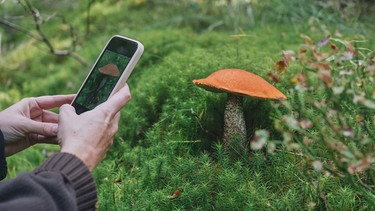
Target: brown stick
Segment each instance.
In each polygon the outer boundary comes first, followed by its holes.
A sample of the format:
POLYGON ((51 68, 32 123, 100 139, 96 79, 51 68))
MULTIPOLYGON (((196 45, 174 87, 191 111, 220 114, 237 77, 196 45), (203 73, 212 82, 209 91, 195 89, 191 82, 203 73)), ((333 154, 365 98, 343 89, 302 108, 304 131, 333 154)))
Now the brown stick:
POLYGON ((39 11, 31 4, 29 0, 24 0, 25 4, 20 0, 18 2, 26 11, 32 15, 34 22, 36 33, 33 32, 18 25, 3 19, 0 19, 0 23, 8 27, 21 32, 41 42, 45 43, 50 53, 60 56, 69 56, 73 58, 81 64, 85 66, 90 66, 85 60, 75 53, 76 48, 78 44, 76 35, 74 32, 74 27, 66 21, 63 16, 54 16, 60 18, 64 24, 68 24, 70 31, 70 38, 72 41, 72 45, 71 50, 61 50, 55 49, 54 45, 50 41, 41 28, 41 25, 47 21, 41 16, 39 11))

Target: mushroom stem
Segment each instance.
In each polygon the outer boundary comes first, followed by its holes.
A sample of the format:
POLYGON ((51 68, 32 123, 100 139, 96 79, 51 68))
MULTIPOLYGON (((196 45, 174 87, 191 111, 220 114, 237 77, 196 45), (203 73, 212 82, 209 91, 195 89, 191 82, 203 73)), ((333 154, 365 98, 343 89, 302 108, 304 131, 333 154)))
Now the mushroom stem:
POLYGON ((226 149, 230 151, 234 151, 238 153, 241 153, 245 147, 246 135, 246 129, 244 116, 243 109, 243 97, 235 94, 227 93, 227 100, 225 109, 224 114, 224 128, 223 141, 226 149))

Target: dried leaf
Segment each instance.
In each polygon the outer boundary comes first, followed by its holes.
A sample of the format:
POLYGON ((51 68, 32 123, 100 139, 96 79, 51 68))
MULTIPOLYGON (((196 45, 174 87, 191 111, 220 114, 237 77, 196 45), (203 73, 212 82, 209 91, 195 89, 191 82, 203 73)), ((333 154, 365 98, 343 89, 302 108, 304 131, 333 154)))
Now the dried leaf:
POLYGON ((322 53, 318 52, 315 50, 312 51, 314 56, 317 61, 321 61, 328 58, 330 55, 329 53, 322 53))
POLYGON ((299 48, 298 54, 299 58, 299 62, 300 60, 302 64, 308 63, 309 61, 309 60, 306 55, 307 51, 306 49, 302 48, 300 50, 299 48))
POLYGON ((366 100, 364 96, 360 95, 355 95, 353 98, 353 103, 358 104, 356 103, 364 104, 366 100))
POLYGON ((306 54, 307 50, 303 48, 301 48, 300 50, 299 48, 298 54, 299 52, 299 56, 304 55, 306 54))
POLYGON ((310 68, 320 70, 330 70, 331 68, 330 63, 326 62, 314 62, 316 63, 312 63, 310 66, 310 68))
POLYGON ((300 37, 304 39, 306 45, 310 46, 314 44, 313 43, 311 39, 311 38, 306 35, 302 34, 300 34, 300 37))
POLYGON ((336 37, 342 37, 342 34, 337 30, 339 29, 336 29, 335 34, 336 37))
POLYGON ((251 142, 251 146, 252 150, 258 150, 262 149, 267 142, 267 141, 269 137, 269 132, 266 130, 257 130, 251 142))
POLYGON ((297 74, 290 79, 291 83, 295 85, 300 85, 304 87, 306 87, 306 80, 307 82, 306 76, 302 73, 301 72, 297 74))
POLYGON ((286 65, 288 66, 290 61, 295 59, 293 55, 294 53, 295 52, 288 50, 290 51, 283 51, 283 59, 286 65))
POLYGON ((356 51, 355 48, 350 42, 346 41, 344 42, 346 49, 346 51, 352 53, 353 55, 356 51))
POLYGON ((360 115, 356 115, 355 118, 356 123, 357 122, 361 122, 365 119, 364 116, 360 115))
POLYGON ((365 69, 368 71, 372 74, 375 74, 375 66, 373 65, 371 66, 369 66, 365 69))
POLYGON ((334 43, 330 42, 329 43, 330 48, 336 52, 340 50, 339 49, 334 43))
POLYGON ((375 56, 371 56, 370 60, 370 64, 373 65, 375 64, 375 56))
POLYGON ((270 72, 268 73, 267 74, 268 78, 274 82, 277 83, 279 82, 279 75, 275 74, 271 72, 270 72))
POLYGON ((316 203, 312 201, 308 201, 307 204, 310 209, 313 208, 315 208, 316 207, 316 203))
POLYGON ((284 62, 286 61, 282 60, 279 60, 281 61, 277 61, 275 64, 276 69, 278 74, 280 74, 287 68, 288 64, 284 62))
POLYGON ((274 65, 274 69, 276 69, 277 73, 268 73, 268 77, 273 81, 276 83, 280 82, 279 81, 279 75, 284 72, 287 68, 289 64, 289 62, 293 59, 294 59, 292 51, 283 51, 283 60, 277 61, 274 65))
POLYGON ((366 170, 367 169, 371 168, 371 164, 373 161, 373 157, 371 155, 367 155, 366 157, 359 161, 350 165, 347 170, 350 174, 360 173, 366 170))
POLYGON ((349 166, 347 170, 350 174, 355 174, 356 170, 356 166, 353 164, 349 166))
POLYGON ((175 190, 173 194, 170 196, 167 197, 170 199, 174 199, 178 197, 183 191, 184 190, 180 188, 176 190, 175 190))
POLYGON ((222 169, 220 164, 217 164, 216 167, 216 171, 219 175, 220 174, 222 173, 222 169))
POLYGON ((333 85, 333 83, 331 75, 329 70, 320 70, 318 73, 318 77, 324 82, 327 87, 331 88, 333 85))
POLYGON ((326 196, 321 192, 319 192, 319 195, 320 197, 324 202, 326 204, 329 206, 330 203, 329 202, 326 196))
POLYGON ((317 47, 319 47, 319 48, 324 46, 327 45, 330 40, 330 35, 328 35, 328 36, 323 38, 322 40, 317 43, 317 47))
POLYGON ((303 138, 303 144, 307 146, 309 146, 313 144, 314 142, 315 144, 315 141, 305 136, 303 138))

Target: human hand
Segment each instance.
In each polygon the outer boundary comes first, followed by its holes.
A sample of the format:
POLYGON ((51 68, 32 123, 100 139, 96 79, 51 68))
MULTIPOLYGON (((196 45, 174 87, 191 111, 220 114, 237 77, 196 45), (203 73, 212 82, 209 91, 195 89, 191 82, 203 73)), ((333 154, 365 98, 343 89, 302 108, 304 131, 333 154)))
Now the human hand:
POLYGON ((49 143, 56 144, 57 142, 55 138, 57 134, 57 129, 58 115, 48 110, 54 108, 59 107, 64 104, 69 103, 74 99, 74 95, 56 95, 54 96, 47 96, 32 98, 26 98, 6 109, 0 112, 0 128, 3 133, 5 141, 5 155, 9 156, 29 147, 37 143, 49 143))
POLYGON ((130 99, 131 97, 128 85, 126 85, 105 102, 99 105, 94 109, 83 113, 79 115, 77 115, 74 108, 70 105, 64 105, 60 108, 58 134, 57 134, 59 143, 61 147, 61 152, 71 153, 75 155, 83 161, 89 169, 91 171, 103 160, 108 150, 112 144, 115 135, 118 129, 118 123, 120 116, 120 111, 130 99))

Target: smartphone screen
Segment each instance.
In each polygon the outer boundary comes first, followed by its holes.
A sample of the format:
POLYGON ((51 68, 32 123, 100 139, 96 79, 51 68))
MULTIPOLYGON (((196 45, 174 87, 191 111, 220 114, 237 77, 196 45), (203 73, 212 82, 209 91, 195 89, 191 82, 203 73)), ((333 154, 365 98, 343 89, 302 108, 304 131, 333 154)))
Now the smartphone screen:
MULTIPOLYGON (((102 52, 81 88, 78 93, 72 104, 75 108, 78 115, 86 111, 93 109, 98 105, 106 101, 111 94, 119 80, 123 75, 128 65, 138 48, 138 43, 119 37, 113 37, 107 44, 105 48, 102 52)), ((130 73, 126 74, 128 78, 130 73)), ((132 72, 132 68, 128 71, 132 72)))

